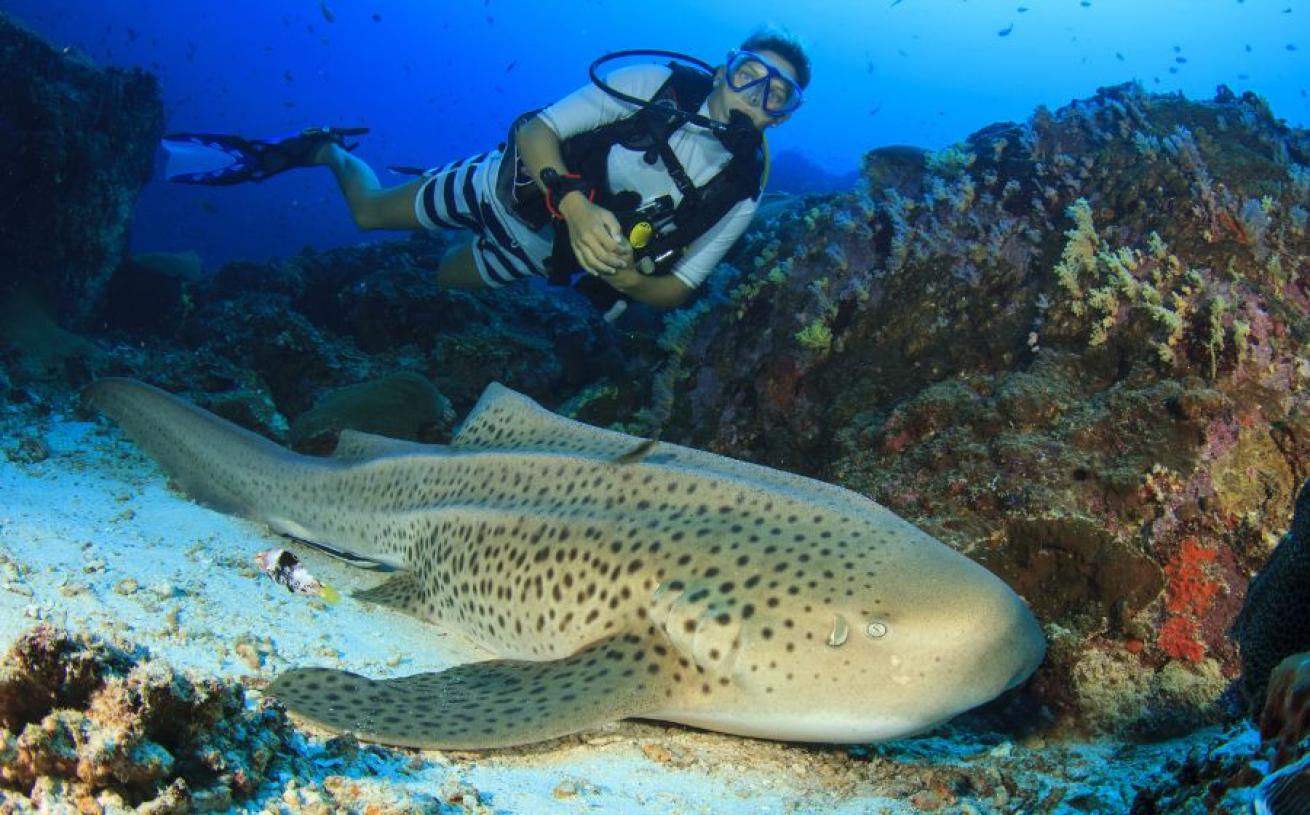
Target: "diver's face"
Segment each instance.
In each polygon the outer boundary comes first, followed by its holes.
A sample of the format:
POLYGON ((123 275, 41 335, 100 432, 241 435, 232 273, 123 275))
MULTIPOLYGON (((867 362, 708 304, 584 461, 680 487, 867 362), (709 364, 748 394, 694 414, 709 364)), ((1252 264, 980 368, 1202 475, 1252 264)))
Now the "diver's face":
MULTIPOLYGON (((773 86, 783 84, 777 80, 752 86, 740 92, 733 90, 732 85, 744 86, 756 76, 734 77, 734 83, 729 83, 725 74, 726 66, 720 66, 715 73, 715 89, 709 100, 710 116, 718 121, 728 123, 731 112, 735 110, 748 116, 757 129, 761 130, 781 124, 791 117, 791 113, 779 116, 772 116, 764 110, 765 105, 764 94, 771 93, 776 96, 782 89, 773 86)), ((767 49, 754 52, 788 78, 795 82, 797 73, 793 64, 775 52, 767 49)), ((757 66, 751 65, 743 70, 757 70, 757 66)))

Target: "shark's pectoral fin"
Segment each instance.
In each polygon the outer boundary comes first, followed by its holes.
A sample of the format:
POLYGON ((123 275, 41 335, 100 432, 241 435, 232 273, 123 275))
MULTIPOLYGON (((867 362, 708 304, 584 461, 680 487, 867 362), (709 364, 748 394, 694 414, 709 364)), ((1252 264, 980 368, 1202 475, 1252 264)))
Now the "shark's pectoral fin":
POLYGON ((411 571, 401 571, 380 584, 369 589, 353 592, 351 596, 355 599, 389 607, 406 613, 426 619, 430 610, 425 606, 423 587, 418 577, 411 571))
POLYGON ((351 731, 360 739, 401 746, 437 749, 474 749, 513 746, 557 737, 622 718, 649 714, 661 708, 673 691, 673 664, 655 652, 653 641, 632 634, 612 636, 563 659, 545 662, 501 660, 464 664, 444 671, 376 681, 352 673, 320 668, 295 669, 279 676, 268 690, 299 717, 334 731, 351 731))

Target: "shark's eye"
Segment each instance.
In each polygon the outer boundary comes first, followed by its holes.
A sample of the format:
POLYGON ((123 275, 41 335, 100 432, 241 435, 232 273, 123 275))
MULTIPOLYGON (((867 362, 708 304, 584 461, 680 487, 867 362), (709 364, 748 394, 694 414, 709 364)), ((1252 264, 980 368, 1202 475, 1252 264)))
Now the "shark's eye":
POLYGON ((845 643, 848 637, 849 631, 849 627, 844 617, 840 615, 835 615, 834 626, 827 640, 827 645, 835 647, 839 647, 845 643))
POLYGON ((877 620, 868 622, 866 629, 866 633, 870 638, 877 639, 881 638, 887 634, 887 625, 877 620))

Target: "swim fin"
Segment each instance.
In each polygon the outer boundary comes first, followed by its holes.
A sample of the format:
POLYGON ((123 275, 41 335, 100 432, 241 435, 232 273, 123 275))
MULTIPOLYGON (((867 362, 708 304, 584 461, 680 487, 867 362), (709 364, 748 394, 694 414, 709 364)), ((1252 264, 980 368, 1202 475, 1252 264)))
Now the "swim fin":
POLYGON ((315 154, 326 143, 335 143, 347 150, 354 150, 359 143, 346 144, 346 137, 363 135, 369 132, 368 128, 313 127, 285 137, 270 139, 251 139, 229 134, 197 133, 174 133, 163 136, 162 145, 169 155, 164 175, 168 180, 188 184, 219 186, 264 180, 287 170, 310 165, 315 154))

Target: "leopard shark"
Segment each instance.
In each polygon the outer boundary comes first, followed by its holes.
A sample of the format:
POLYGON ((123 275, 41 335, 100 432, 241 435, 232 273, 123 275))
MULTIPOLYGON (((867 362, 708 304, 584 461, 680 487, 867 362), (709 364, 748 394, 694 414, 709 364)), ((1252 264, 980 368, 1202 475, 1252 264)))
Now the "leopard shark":
POLYGON ((506 387, 492 383, 446 445, 420 444, 345 430, 332 457, 302 456, 162 390, 133 380, 109 378, 88 385, 88 398, 152 456, 184 494, 213 509, 264 523, 275 532, 393 568, 389 579, 355 598, 396 608, 472 639, 496 658, 408 676, 375 679, 324 667, 296 667, 276 677, 267 690, 299 719, 365 740, 415 748, 485 749, 539 742, 627 718, 662 720, 751 737, 805 742, 862 743, 893 739, 929 729, 1022 683, 1036 670, 1046 652, 1043 631, 1023 600, 995 575, 872 500, 835 485, 700 450, 640 438, 561 417, 506 387))

